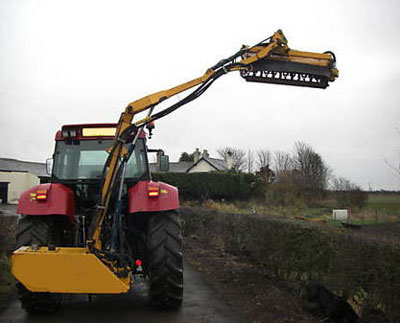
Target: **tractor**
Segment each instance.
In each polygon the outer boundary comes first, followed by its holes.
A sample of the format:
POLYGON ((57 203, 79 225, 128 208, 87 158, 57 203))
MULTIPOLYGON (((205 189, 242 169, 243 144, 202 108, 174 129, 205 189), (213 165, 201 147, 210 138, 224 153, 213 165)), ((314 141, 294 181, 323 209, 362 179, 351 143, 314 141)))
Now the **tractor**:
POLYGON ((155 121, 166 116, 202 95, 218 78, 230 72, 238 71, 246 81, 311 87, 324 89, 338 77, 335 55, 331 52, 319 53, 304 52, 290 49, 282 31, 278 30, 273 35, 251 47, 243 46, 239 51, 208 69, 204 75, 170 89, 158 92, 129 103, 116 124, 87 124, 65 125, 56 133, 56 142, 51 170, 51 182, 31 188, 21 195, 17 211, 21 216, 17 233, 17 247, 12 256, 12 272, 16 280, 22 307, 29 312, 54 311, 65 294, 117 294, 126 293, 134 287, 137 277, 149 279, 149 297, 153 307, 161 309, 176 309, 181 306, 183 298, 183 265, 182 226, 179 214, 179 198, 177 188, 161 182, 152 181, 148 160, 148 152, 157 153, 158 166, 161 171, 168 171, 168 156, 161 150, 147 149, 146 136, 151 136, 155 121), (179 101, 156 113, 154 108, 160 103, 192 88, 196 88, 179 101), (134 117, 146 111, 147 115, 135 121, 134 117))
MULTIPOLYGON (((55 139, 56 143, 53 158, 47 161, 48 167, 51 171, 51 183, 42 184, 24 192, 20 197, 17 212, 22 215, 19 224, 16 237, 17 247, 30 246, 34 249, 40 246, 48 246, 49 250, 60 247, 84 247, 89 233, 89 225, 95 212, 99 198, 98 194, 101 184, 103 167, 116 132, 117 124, 88 124, 84 125, 65 125, 56 134, 55 139)), ((179 205, 178 191, 175 187, 159 182, 152 182, 149 169, 148 155, 149 150, 146 145, 146 133, 142 130, 139 134, 135 147, 126 165, 122 190, 123 198, 121 213, 128 216, 121 217, 119 226, 121 238, 121 244, 114 239, 112 229, 115 219, 108 215, 104 220, 104 227, 100 239, 105 242, 104 249, 114 253, 118 249, 122 256, 114 255, 120 262, 130 268, 132 275, 150 276, 150 296, 152 304, 158 308, 178 308, 182 301, 183 277, 183 265, 181 223, 178 215, 179 205)), ((22 307, 30 312, 54 310, 61 300, 61 293, 33 293, 21 283, 17 282, 22 307)), ((168 157, 160 150, 150 150, 157 153, 161 172, 168 170, 168 157)), ((116 197, 112 196, 111 208, 115 207, 116 197)), ((101 292, 93 286, 92 293, 101 292)), ((101 277, 94 285, 101 285, 101 277)))

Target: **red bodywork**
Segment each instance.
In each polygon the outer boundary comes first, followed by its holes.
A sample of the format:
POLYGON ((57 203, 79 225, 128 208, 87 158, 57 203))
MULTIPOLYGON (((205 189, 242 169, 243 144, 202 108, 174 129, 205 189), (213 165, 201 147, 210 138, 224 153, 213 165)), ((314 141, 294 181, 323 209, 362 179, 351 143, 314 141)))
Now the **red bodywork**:
MULTIPOLYGON (((74 223, 75 205, 74 194, 72 190, 62 184, 52 183, 38 185, 22 193, 20 197, 18 206, 17 213, 27 215, 65 215, 71 223, 74 223), (46 191, 46 200, 41 200, 37 199, 38 192, 42 192, 46 191)), ((153 182, 141 181, 129 189, 128 193, 129 207, 129 213, 148 212, 155 212, 179 209, 179 199, 178 190, 176 187, 160 182, 153 182), (158 192, 153 196, 149 196, 149 192, 158 192)))
POLYGON ((47 184, 40 184, 22 193, 20 197, 18 206, 17 213, 27 215, 63 215, 67 217, 72 224, 74 222, 75 208, 74 192, 63 184, 49 183, 47 184), (38 200, 36 197, 38 191, 46 191, 46 200, 38 200))
POLYGON ((143 181, 138 183, 129 189, 128 193, 129 205, 129 213, 146 212, 152 212, 172 210, 179 209, 179 201, 178 190, 176 187, 166 184, 162 182, 147 182, 143 181), (149 196, 149 192, 154 192, 157 186, 159 192, 158 196, 149 196))
MULTIPOLYGON (((17 213, 27 215, 62 215, 67 217, 71 223, 75 223, 75 199, 74 192, 69 188, 61 184, 53 183, 47 184, 40 184, 22 193, 20 197, 17 213), (41 199, 40 193, 46 195, 45 199, 41 199)), ((128 193, 129 213, 148 212, 155 212, 179 209, 179 198, 177 188, 161 182, 153 182, 141 181, 129 189, 128 193)), ((58 141, 71 139, 80 140, 95 140, 100 137, 94 136, 82 136, 82 128, 112 128, 118 125, 114 123, 108 124, 94 124, 64 125, 61 131, 57 131, 55 139, 58 141), (63 131, 67 132, 72 130, 76 131, 75 137, 63 137, 63 131)), ((146 138, 146 134, 142 129, 139 138, 146 138)), ((101 138, 108 139, 113 139, 115 136, 101 136, 101 138)))

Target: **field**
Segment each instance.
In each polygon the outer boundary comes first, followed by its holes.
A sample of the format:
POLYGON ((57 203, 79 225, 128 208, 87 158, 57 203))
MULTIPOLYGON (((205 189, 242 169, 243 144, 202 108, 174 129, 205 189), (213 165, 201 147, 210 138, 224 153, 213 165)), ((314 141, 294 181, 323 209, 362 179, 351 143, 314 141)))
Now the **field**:
POLYGON ((352 210, 351 224, 352 223, 364 225, 378 225, 396 223, 400 222, 400 193, 369 193, 367 204, 364 208, 352 210))
MULTIPOLYGON (((295 218, 299 220, 319 222, 334 226, 341 226, 340 222, 332 220, 332 210, 336 208, 335 201, 329 198, 321 201, 312 207, 308 207, 300 202, 289 206, 279 206, 253 201, 227 202, 220 202, 208 200, 200 204, 202 206, 217 211, 224 212, 246 214, 257 214, 261 215, 266 214, 270 216, 287 217, 295 218)), ((365 207, 350 209, 350 223, 362 225, 371 225, 391 223, 395 223, 400 222, 400 193, 369 193, 367 202, 365 207)), ((195 203, 184 203, 191 206, 195 203)))
POLYGON ((369 194, 369 197, 367 205, 367 210, 374 212, 381 215, 397 218, 395 219, 400 220, 400 193, 393 193, 381 194, 375 193, 373 194, 369 194))

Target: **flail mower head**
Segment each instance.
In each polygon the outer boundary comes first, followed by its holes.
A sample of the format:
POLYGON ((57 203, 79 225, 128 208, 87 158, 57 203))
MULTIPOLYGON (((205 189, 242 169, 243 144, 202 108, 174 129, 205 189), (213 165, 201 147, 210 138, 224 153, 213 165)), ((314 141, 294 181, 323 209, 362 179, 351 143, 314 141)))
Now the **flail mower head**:
MULTIPOLYGON (((247 69, 241 71, 241 75, 246 81, 301 86, 316 88, 325 88, 338 77, 338 71, 336 67, 336 59, 334 54, 329 51, 322 53, 303 52, 289 49, 287 45, 287 40, 280 30, 271 38, 279 44, 267 56, 249 65, 247 69)), ((264 46, 267 46, 271 43, 267 43, 249 49, 244 58, 257 54, 264 46)))

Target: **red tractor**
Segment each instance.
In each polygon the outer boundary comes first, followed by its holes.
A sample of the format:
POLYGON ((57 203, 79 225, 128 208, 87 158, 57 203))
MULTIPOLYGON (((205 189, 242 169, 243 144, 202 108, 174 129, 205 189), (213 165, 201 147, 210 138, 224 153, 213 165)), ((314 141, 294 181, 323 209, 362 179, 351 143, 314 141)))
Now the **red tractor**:
MULTIPOLYGON (((85 125, 67 125, 57 132, 51 177, 51 183, 36 186, 21 195, 17 212, 23 215, 20 221, 17 234, 17 247, 26 246, 55 246, 65 246, 84 247, 89 233, 89 227, 99 201, 99 191, 103 176, 103 167, 107 159, 109 150, 113 143, 117 124, 89 124, 85 125)), ((178 189, 165 183, 152 181, 149 169, 145 131, 141 130, 130 158, 126 166, 122 191, 123 199, 120 222, 121 238, 118 242, 112 237, 113 217, 106 216, 101 238, 104 242, 104 249, 111 251, 118 250, 130 259, 131 273, 150 277, 150 295, 152 304, 157 307, 178 308, 182 302, 183 280, 183 266, 181 224, 178 214, 179 204, 178 189)), ((60 299, 57 294, 43 293, 32 293, 18 282, 22 306, 29 311, 46 311, 54 309, 60 299)), ((168 169, 168 157, 158 150, 161 171, 168 169)), ((113 198, 114 203, 119 199, 113 198)))
MULTIPOLYGON (((12 272, 17 281, 22 305, 28 311, 44 311, 53 310, 59 302, 62 294, 115 294, 128 292, 135 283, 135 276, 141 275, 150 279, 150 300, 156 308, 177 308, 182 304, 183 274, 181 224, 178 214, 179 202, 177 189, 164 183, 152 181, 148 163, 145 128, 151 133, 153 122, 165 116, 202 95, 220 76, 237 70, 246 81, 324 88, 338 76, 333 53, 314 53, 291 50, 282 31, 278 30, 269 38, 251 47, 244 46, 235 54, 220 61, 200 77, 167 90, 155 93, 130 103, 120 117, 118 124, 66 125, 57 133, 51 183, 39 185, 23 193, 19 202, 18 212, 23 215, 19 224, 17 236, 18 249, 14 251, 12 258, 12 272), (194 87, 194 91, 173 105, 153 114, 155 106, 169 98, 194 87), (132 118, 147 110, 147 116, 134 122, 132 118)), ((160 170, 168 170, 168 158, 159 150, 160 170)))

